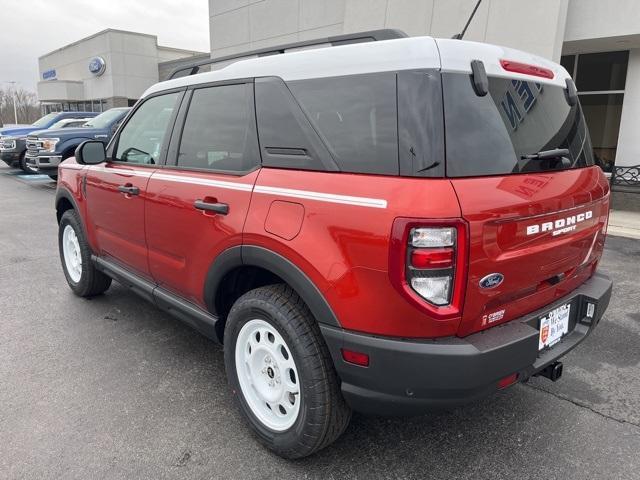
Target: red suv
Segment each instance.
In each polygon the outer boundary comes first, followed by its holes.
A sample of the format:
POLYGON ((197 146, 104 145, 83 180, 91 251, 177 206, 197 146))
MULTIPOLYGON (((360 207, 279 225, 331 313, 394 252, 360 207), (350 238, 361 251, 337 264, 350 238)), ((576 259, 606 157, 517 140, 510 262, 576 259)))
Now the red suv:
POLYGON ((407 414, 469 402, 538 374, 556 380, 563 371, 558 359, 588 337, 607 308, 613 283, 596 269, 603 251, 609 208, 609 187, 602 172, 594 163, 589 136, 573 81, 560 65, 520 51, 479 43, 423 37, 407 38, 395 31, 376 31, 250 52, 254 58, 213 60, 213 70, 194 75, 203 65, 194 65, 149 89, 128 115, 106 149, 101 142, 86 141, 60 168, 56 203, 62 264, 70 289, 83 298, 103 293, 114 279, 223 344, 228 379, 244 415, 263 443, 288 459, 308 455, 334 441, 346 429, 352 409, 377 414, 407 414))

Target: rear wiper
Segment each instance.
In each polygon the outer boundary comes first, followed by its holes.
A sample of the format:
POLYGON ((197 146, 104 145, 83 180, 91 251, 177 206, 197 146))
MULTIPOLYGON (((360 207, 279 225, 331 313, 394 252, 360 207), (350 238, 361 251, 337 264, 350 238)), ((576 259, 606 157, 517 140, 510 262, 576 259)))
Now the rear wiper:
POLYGON ((567 157, 570 155, 570 151, 567 149, 563 149, 557 148, 559 149, 555 149, 542 151, 532 154, 525 155, 521 156, 521 159, 543 159, 556 158, 567 157))

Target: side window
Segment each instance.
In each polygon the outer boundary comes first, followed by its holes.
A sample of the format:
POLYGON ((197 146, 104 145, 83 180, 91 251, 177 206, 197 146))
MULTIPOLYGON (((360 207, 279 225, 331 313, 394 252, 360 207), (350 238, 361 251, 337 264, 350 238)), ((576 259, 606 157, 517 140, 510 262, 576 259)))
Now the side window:
POLYGON ((216 170, 228 172, 244 172, 259 164, 259 156, 253 104, 253 84, 246 83, 202 88, 194 90, 183 128, 178 155, 177 166, 182 167, 216 170))
POLYGON ((341 171, 350 172, 395 175, 399 174, 398 157, 397 111, 396 92, 396 73, 388 72, 338 77, 322 78, 302 80, 288 82, 288 86, 311 122, 326 143, 341 171))
POLYGON ((153 97, 145 101, 136 111, 124 127, 119 137, 115 157, 116 161, 138 164, 154 164, 158 163, 161 149, 167 134, 168 125, 178 100, 181 95, 181 91, 169 94, 153 97))

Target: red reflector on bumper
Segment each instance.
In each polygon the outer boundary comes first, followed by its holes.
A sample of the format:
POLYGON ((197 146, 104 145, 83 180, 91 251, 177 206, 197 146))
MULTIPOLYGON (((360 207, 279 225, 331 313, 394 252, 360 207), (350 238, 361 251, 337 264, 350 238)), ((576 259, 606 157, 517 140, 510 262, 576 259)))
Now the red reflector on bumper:
POLYGON ((501 379, 498 383, 498 387, 499 389, 503 389, 517 382, 518 375, 519 374, 515 373, 501 379))
POLYGON ((365 367, 368 367, 369 363, 369 358, 368 354, 357 352, 343 348, 341 350, 343 358, 346 362, 365 367))

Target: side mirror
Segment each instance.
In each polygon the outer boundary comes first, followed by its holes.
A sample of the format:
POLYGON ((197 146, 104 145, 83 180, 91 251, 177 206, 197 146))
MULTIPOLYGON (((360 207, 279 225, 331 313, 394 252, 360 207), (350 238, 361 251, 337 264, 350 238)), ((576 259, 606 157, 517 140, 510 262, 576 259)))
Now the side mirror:
POLYGON ((80 144, 75 151, 75 156, 77 163, 85 165, 93 165, 101 163, 106 160, 106 152, 104 144, 99 141, 88 140, 80 144))

